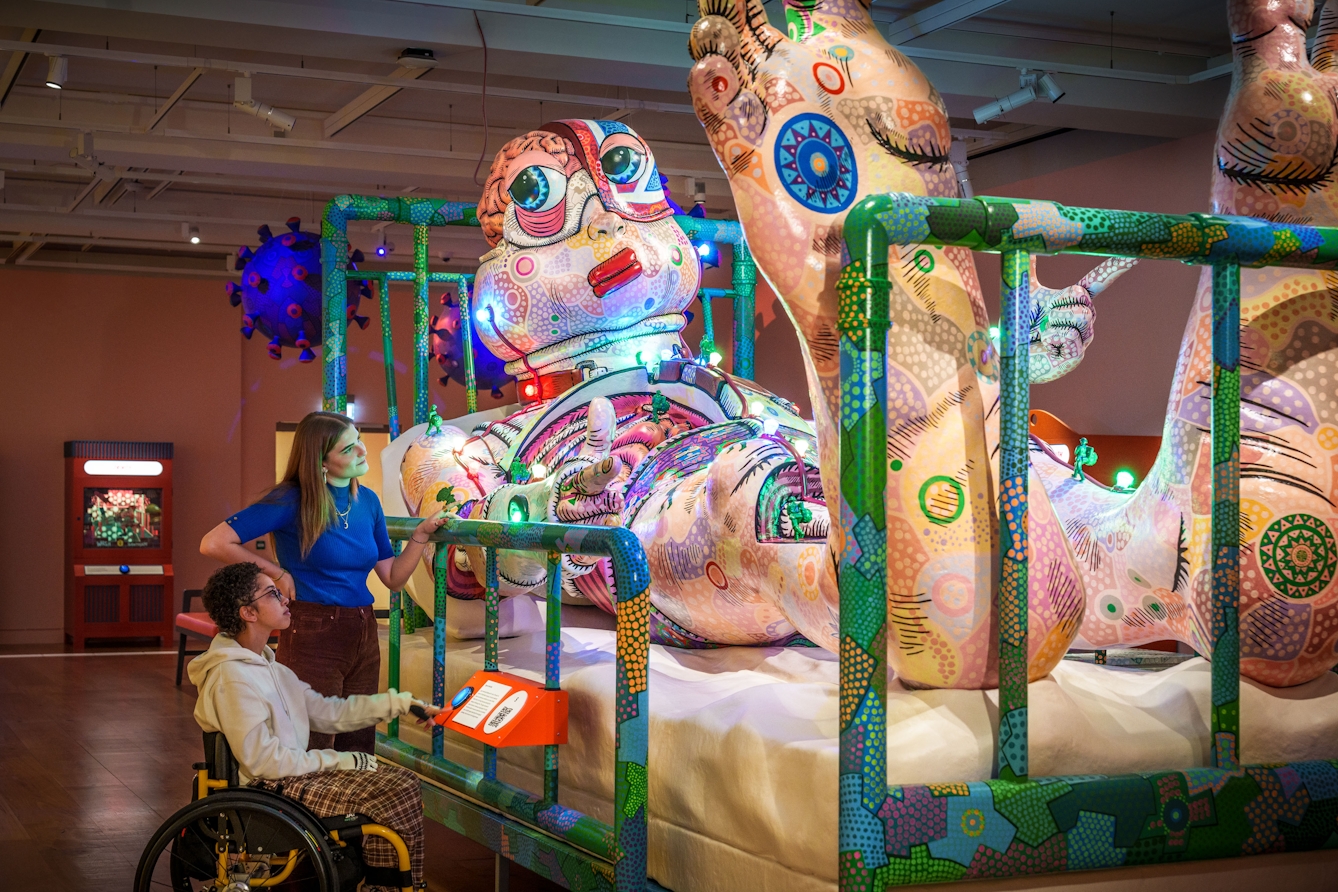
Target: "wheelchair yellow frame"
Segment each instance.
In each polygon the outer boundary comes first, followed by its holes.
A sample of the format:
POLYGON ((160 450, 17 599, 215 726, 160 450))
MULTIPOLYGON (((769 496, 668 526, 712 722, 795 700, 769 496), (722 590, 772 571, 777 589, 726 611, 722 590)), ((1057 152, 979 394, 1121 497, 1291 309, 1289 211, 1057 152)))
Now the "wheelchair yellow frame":
MULTIPOLYGON (((411 861, 407 846, 400 835, 386 826, 374 823, 367 823, 348 830, 328 830, 330 838, 341 847, 347 847, 349 839, 359 836, 375 836, 387 840, 396 851, 399 869, 402 874, 411 872, 411 861)), ((295 868, 299 860, 298 851, 293 849, 282 861, 275 861, 272 856, 265 856, 271 868, 280 864, 284 865, 280 873, 264 879, 249 881, 249 885, 254 888, 274 886, 286 880, 295 868)), ((211 778, 207 767, 199 767, 197 771, 197 795, 201 800, 214 791, 230 789, 231 785, 228 780, 211 778)), ((221 886, 229 883, 228 864, 228 852, 226 846, 220 846, 218 852, 218 880, 221 886)), ((401 886, 402 892, 412 892, 412 886, 401 886)))

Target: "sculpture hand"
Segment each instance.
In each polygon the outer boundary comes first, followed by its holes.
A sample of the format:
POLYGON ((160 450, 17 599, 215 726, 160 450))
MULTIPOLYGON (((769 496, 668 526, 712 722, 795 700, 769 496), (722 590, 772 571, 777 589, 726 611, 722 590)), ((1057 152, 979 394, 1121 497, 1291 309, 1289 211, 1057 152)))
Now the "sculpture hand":
POLYGON ((1111 258, 1096 267, 1075 285, 1060 289, 1048 288, 1037 281, 1033 256, 1031 274, 1032 317, 1030 339, 1030 379, 1032 384, 1053 381, 1073 370, 1081 361, 1094 335, 1095 312, 1093 298, 1138 261, 1124 258, 1111 258))

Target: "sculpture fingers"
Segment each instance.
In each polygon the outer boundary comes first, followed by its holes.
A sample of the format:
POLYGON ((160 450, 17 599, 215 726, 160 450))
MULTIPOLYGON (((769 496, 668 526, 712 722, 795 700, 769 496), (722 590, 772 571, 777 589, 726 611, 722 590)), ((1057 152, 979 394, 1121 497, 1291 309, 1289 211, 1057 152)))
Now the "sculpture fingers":
POLYGON ((590 402, 587 412, 587 430, 584 443, 578 455, 597 461, 608 456, 616 426, 616 415, 613 405, 607 398, 599 397, 590 402))
POLYGON ((616 456, 608 456, 601 461, 593 464, 570 476, 561 486, 561 490, 564 495, 569 493, 578 496, 594 496, 604 493, 609 484, 613 482, 622 471, 622 461, 616 456))
POLYGON ((1101 263, 1082 278, 1077 284, 1092 296, 1099 294, 1122 275, 1137 264, 1139 260, 1132 258, 1109 258, 1101 263))

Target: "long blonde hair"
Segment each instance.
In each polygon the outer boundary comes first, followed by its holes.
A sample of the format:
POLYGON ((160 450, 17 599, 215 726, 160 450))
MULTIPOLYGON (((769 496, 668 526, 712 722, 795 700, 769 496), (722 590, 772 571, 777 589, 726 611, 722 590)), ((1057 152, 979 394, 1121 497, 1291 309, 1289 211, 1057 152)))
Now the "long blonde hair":
MULTIPOLYGON (((266 501, 281 497, 294 487, 299 493, 299 523, 302 559, 306 558, 315 543, 333 522, 337 510, 322 473, 324 458, 334 447, 345 432, 354 427, 353 421, 341 414, 318 411, 306 415, 297 426, 283 478, 265 497, 266 501)), ((350 503, 357 497, 357 479, 350 481, 349 495, 350 503)))

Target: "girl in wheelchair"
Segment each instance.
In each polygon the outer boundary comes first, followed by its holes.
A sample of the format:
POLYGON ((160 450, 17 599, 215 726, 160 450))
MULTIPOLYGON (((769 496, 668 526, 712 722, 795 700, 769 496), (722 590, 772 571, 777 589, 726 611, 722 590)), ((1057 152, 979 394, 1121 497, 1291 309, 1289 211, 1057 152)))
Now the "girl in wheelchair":
MULTIPOLYGON (((423 843, 423 808, 417 776, 397 766, 378 764, 372 754, 308 748, 309 732, 337 733, 355 730, 407 714, 415 703, 432 716, 439 710, 415 700, 407 691, 333 698, 320 695, 278 661, 266 643, 273 632, 290 626, 288 600, 255 563, 238 563, 221 568, 210 577, 203 590, 203 604, 220 631, 207 651, 189 664, 189 676, 200 692, 194 716, 204 731, 221 731, 228 741, 244 784, 264 787, 300 802, 321 817, 359 813, 398 832, 409 849, 415 888, 422 885, 423 843)), ((364 858, 368 866, 394 867, 398 860, 389 842, 371 837, 364 842, 364 858)))

